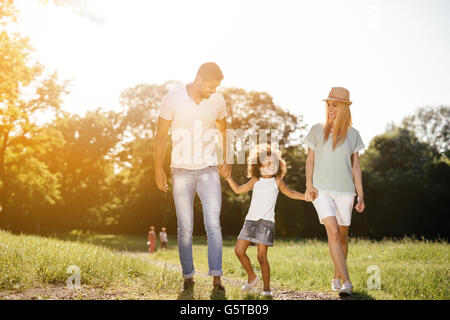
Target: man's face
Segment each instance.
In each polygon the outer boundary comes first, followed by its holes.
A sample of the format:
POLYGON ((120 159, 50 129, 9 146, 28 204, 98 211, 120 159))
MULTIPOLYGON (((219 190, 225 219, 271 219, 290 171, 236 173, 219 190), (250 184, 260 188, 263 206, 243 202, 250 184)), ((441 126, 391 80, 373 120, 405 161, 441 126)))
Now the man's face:
POLYGON ((200 85, 201 83, 200 89, 200 93, 203 99, 207 99, 209 98, 211 94, 215 93, 218 86, 220 86, 221 81, 219 80, 202 80, 201 78, 200 85))

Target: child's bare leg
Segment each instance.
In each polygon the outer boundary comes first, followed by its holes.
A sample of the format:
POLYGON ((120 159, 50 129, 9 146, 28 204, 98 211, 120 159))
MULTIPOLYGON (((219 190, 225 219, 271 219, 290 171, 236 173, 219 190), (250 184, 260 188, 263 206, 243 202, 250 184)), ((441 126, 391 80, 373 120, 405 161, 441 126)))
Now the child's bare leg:
POLYGON ((256 275, 253 269, 249 258, 246 254, 246 251, 251 242, 246 240, 241 240, 239 239, 236 244, 235 249, 235 253, 238 258, 240 261, 248 276, 248 281, 249 283, 255 279, 256 275))
POLYGON ((267 254, 268 246, 266 245, 261 244, 257 244, 257 251, 258 259, 261 269, 261 271, 263 279, 264 287, 264 291, 270 291, 270 268, 269 263, 267 258, 267 254))

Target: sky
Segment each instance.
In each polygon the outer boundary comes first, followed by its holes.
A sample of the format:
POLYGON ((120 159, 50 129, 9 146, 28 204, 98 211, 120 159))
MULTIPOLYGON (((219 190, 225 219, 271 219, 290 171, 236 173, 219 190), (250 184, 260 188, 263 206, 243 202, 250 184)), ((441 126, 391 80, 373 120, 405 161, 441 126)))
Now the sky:
POLYGON ((325 99, 333 86, 342 86, 350 91, 353 126, 359 131, 366 147, 375 135, 383 133, 389 122, 398 122, 421 106, 450 104, 450 0, 333 0, 299 1, 231 0, 224 1, 126 0, 72 0, 74 6, 64 8, 41 4, 34 0, 15 0, 20 11, 18 28, 23 35, 29 37, 40 61, 49 71, 57 70, 61 79, 72 79, 69 95, 64 98, 63 109, 78 114, 100 107, 105 110, 120 110, 119 95, 125 89, 141 83, 161 84, 169 80, 178 80, 185 83, 193 81, 198 68, 203 62, 215 61, 225 74, 221 87, 234 87, 269 93, 280 107, 303 116, 308 127, 325 120, 325 99))

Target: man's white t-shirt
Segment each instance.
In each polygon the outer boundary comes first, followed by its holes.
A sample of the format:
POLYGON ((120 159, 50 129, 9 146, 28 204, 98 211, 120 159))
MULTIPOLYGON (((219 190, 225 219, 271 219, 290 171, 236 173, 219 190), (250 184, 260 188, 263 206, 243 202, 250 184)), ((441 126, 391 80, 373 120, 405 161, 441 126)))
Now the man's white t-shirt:
POLYGON ((188 94, 186 85, 182 86, 166 94, 162 100, 159 111, 159 117, 168 120, 172 120, 171 126, 172 132, 172 142, 171 167, 195 170, 201 169, 218 164, 216 151, 217 139, 218 135, 215 126, 215 121, 220 120, 226 117, 226 104, 223 96, 219 93, 212 93, 208 99, 203 99, 198 106, 188 94))

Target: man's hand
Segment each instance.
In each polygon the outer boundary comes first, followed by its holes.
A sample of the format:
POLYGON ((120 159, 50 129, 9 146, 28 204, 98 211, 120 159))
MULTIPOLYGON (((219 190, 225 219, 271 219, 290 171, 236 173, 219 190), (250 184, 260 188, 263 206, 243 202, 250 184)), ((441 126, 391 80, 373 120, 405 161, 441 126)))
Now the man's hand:
POLYGON ((218 167, 219 174, 226 179, 231 175, 231 173, 232 169, 231 164, 219 164, 218 167))
POLYGON ((305 193, 305 200, 309 202, 312 202, 318 195, 318 190, 312 186, 307 186, 305 193))
POLYGON ((317 197, 317 193, 313 191, 308 194, 309 196, 310 197, 305 197, 311 201, 311 202, 314 201, 317 197))
POLYGON ((158 188, 160 190, 167 193, 168 189, 167 177, 163 169, 158 169, 160 170, 155 170, 155 181, 158 188))
POLYGON ((356 211, 360 213, 362 213, 363 212, 365 208, 364 197, 360 196, 359 195, 357 205, 355 207, 356 211))

